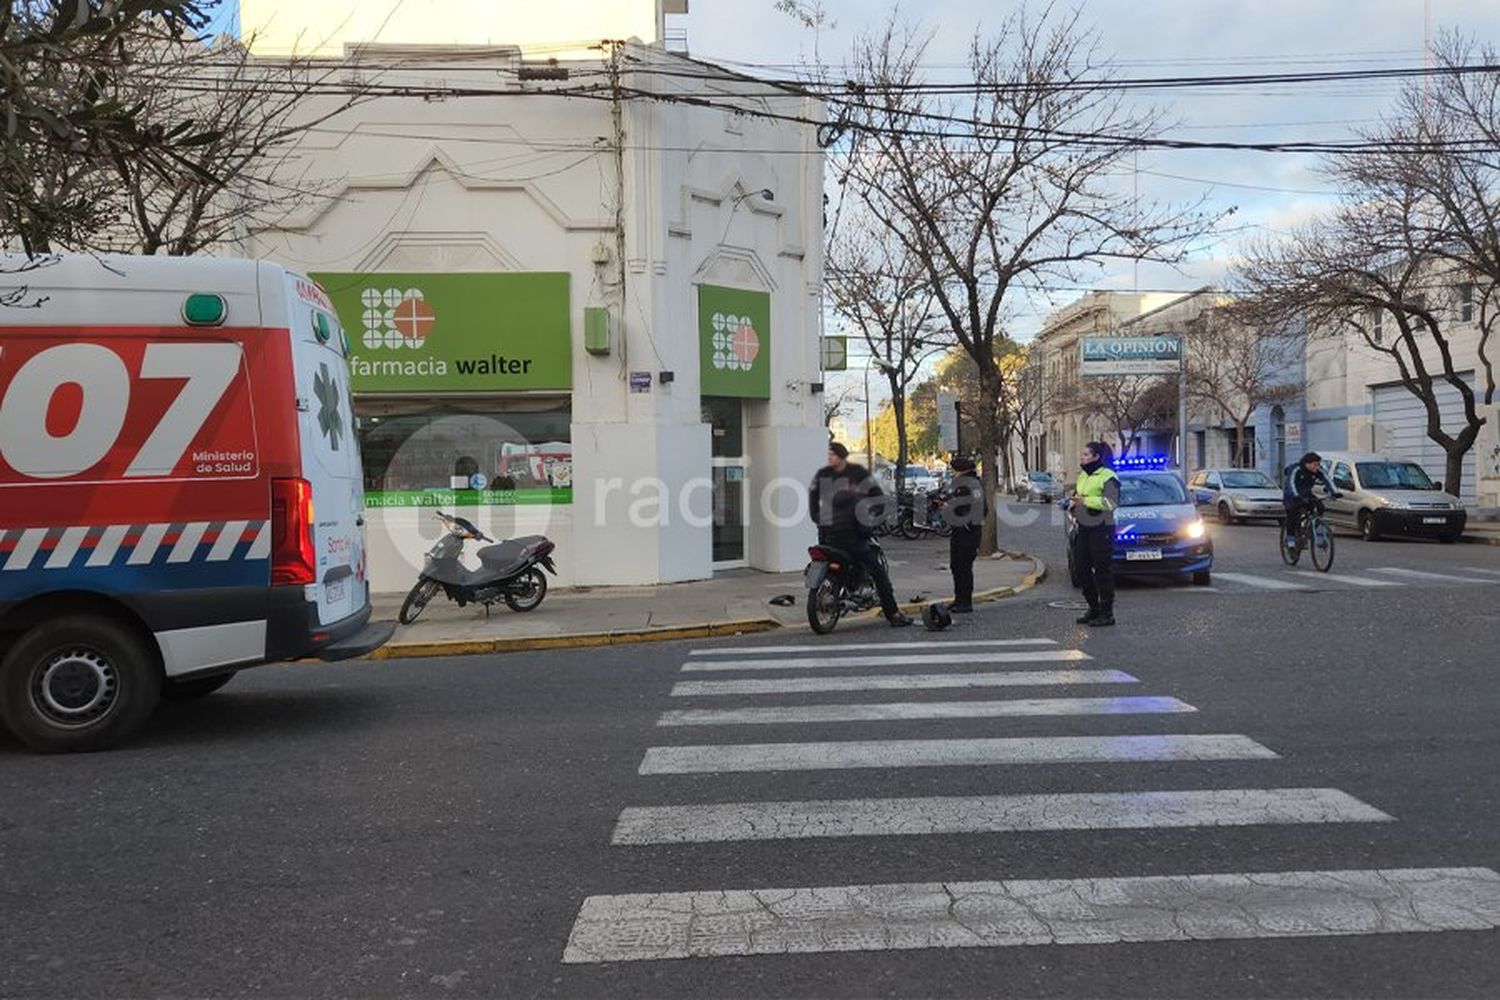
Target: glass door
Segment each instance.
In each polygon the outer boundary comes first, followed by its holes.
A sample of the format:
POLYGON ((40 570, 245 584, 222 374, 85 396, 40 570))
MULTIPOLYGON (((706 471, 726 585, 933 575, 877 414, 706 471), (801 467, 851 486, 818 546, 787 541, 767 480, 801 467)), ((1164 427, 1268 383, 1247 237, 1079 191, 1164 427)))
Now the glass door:
POLYGON ((736 398, 704 397, 702 401, 702 420, 710 426, 711 435, 712 525, 712 562, 715 570, 748 566, 746 540, 747 528, 745 440, 743 402, 736 398))

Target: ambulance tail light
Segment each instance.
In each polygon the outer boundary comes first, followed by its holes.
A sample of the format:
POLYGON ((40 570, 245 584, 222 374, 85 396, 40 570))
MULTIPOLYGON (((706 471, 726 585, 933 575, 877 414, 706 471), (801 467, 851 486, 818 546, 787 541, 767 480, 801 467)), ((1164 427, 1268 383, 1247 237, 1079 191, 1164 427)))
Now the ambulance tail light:
POLYGON ((272 480, 271 528, 271 585, 304 585, 316 582, 316 560, 312 534, 314 522, 312 483, 300 478, 278 478, 272 480))

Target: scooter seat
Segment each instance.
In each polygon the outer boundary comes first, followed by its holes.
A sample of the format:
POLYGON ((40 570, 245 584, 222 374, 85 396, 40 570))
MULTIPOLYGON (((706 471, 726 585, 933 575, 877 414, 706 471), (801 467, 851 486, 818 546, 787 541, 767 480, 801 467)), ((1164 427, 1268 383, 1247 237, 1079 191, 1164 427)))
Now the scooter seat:
POLYGON ((524 567, 527 561, 526 551, 536 542, 545 540, 544 536, 524 536, 481 548, 476 555, 487 572, 508 575, 518 571, 524 567))

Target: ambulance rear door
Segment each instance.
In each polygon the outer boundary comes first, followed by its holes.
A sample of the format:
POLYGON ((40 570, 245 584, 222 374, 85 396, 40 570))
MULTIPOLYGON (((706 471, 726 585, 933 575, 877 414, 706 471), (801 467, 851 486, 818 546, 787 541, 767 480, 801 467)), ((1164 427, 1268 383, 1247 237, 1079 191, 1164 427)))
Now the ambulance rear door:
POLYGON ((369 604, 364 545, 363 469, 355 428, 345 339, 330 300, 314 281, 291 272, 283 272, 292 352, 299 427, 302 477, 311 487, 315 581, 305 589, 318 606, 319 625, 335 624, 362 610, 369 604))

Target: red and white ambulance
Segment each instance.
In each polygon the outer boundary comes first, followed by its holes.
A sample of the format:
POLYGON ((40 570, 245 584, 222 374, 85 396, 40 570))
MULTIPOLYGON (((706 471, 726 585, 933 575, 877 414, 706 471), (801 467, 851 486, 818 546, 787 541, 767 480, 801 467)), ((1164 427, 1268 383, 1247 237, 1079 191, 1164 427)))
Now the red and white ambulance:
POLYGON ((362 468, 353 422, 344 338, 329 299, 314 282, 266 261, 68 256, 35 261, 0 256, 0 719, 22 742, 45 751, 103 749, 145 723, 160 696, 186 699, 215 691, 241 667, 308 656, 340 659, 368 653, 390 637, 392 625, 372 624, 365 563, 362 468))

